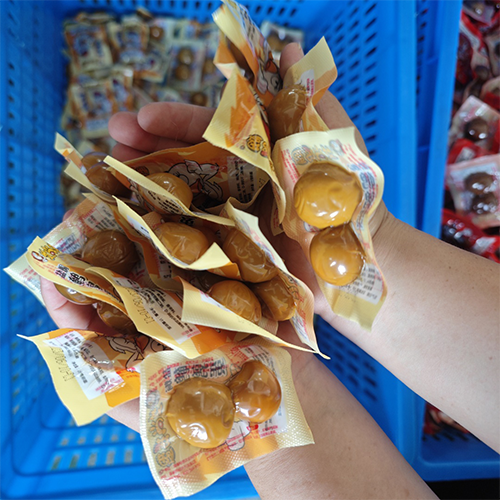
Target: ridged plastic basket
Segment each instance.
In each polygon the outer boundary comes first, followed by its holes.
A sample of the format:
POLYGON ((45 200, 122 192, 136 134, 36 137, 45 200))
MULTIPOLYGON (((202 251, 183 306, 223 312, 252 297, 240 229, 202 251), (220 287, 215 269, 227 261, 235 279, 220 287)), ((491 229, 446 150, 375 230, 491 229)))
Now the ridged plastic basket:
MULTIPOLYGON (((47 370, 35 347, 15 335, 34 335, 54 328, 42 305, 28 292, 0 272, 1 322, 1 497, 32 499, 106 498, 135 499, 162 498, 146 464, 139 435, 105 416, 87 427, 77 428, 56 395, 47 370)), ((37 2, 6 0, 0 2, 0 215, 1 228, 0 263, 3 268, 20 255, 36 235, 43 235, 61 220, 64 204, 56 191, 62 163, 52 149, 54 132, 58 127, 65 91, 62 20, 82 10, 105 10, 117 13, 131 12, 140 5, 156 13, 207 21, 218 6, 217 1, 165 0, 94 0, 37 2)), ((417 112, 420 121, 423 107, 416 108, 417 60, 417 26, 414 18, 423 19, 421 5, 411 1, 254 1, 246 3, 257 24, 265 19, 306 30, 306 48, 310 48, 322 35, 326 37, 339 67, 339 78, 332 88, 365 138, 370 154, 386 173, 385 203, 394 214, 414 226, 417 222, 418 197, 417 154, 417 112)), ((333 357, 328 365, 369 410, 424 479, 454 479, 455 456, 468 456, 468 463, 460 462, 460 477, 494 477, 491 458, 481 443, 459 438, 421 441, 422 402, 376 362, 320 321, 318 331, 322 349, 333 357)), ((257 495, 243 469, 238 469, 195 497, 210 499, 250 498, 257 495)), ((427 31, 418 26, 419 37, 438 32, 446 44, 458 34, 458 24, 446 35, 438 31, 438 16, 427 14, 427 31)))

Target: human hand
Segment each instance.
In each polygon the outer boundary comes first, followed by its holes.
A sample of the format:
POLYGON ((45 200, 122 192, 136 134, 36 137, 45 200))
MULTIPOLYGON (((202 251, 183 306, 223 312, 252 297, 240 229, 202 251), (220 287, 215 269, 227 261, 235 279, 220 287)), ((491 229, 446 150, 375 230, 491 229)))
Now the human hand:
MULTIPOLYGON (((137 113, 118 113, 112 117, 109 123, 109 132, 118 143, 113 150, 112 156, 124 162, 163 149, 185 147, 202 142, 204 132, 211 120, 215 110, 181 103, 153 103, 145 106, 137 113)), ((275 248, 285 260, 290 271, 308 285, 315 295, 315 312, 331 322, 333 313, 318 285, 314 271, 299 245, 284 234, 274 237, 267 226, 267 217, 261 217, 261 228, 275 248)), ((328 127, 333 129, 355 126, 339 102, 330 92, 326 92, 316 108, 328 127)), ((302 58, 304 54, 298 44, 290 44, 283 50, 280 63, 280 72, 283 77, 290 66, 302 58)), ((374 237, 389 214, 382 202, 370 222, 370 229, 374 237)), ((262 196, 253 210, 263 214, 270 213, 272 201, 272 192, 268 189, 262 196)), ((366 147, 360 134, 356 128, 356 140, 359 148, 368 156, 366 147)))

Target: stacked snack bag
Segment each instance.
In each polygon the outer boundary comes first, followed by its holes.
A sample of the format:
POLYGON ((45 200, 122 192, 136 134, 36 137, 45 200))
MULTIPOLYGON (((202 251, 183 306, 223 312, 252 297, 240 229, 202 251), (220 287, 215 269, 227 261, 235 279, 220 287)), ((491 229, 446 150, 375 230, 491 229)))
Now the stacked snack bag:
POLYGON ((202 142, 187 148, 163 150, 123 163, 97 150, 81 152, 62 136, 56 135, 55 148, 67 161, 65 173, 89 191, 73 213, 43 238, 37 238, 7 272, 42 300, 40 278, 53 282, 60 295, 86 309, 98 331, 65 328, 26 339, 35 343, 49 366, 56 390, 79 426, 88 423, 114 407, 140 396, 141 435, 151 471, 166 498, 190 495, 206 487, 226 473, 252 459, 282 448, 314 443, 294 389, 290 356, 283 346, 319 354, 313 324, 314 296, 307 285, 291 273, 273 246, 272 238, 283 232, 299 243, 310 259, 321 288, 334 312, 370 329, 388 291, 375 257, 367 222, 381 200, 384 179, 380 170, 356 145, 353 128, 330 131, 313 107, 336 78, 336 66, 323 39, 300 61, 289 68, 282 82, 273 51, 244 8, 231 0, 226 0, 213 16, 222 36, 202 24, 153 18, 145 12, 115 20, 104 14, 80 15, 65 28, 72 59, 72 107, 88 101, 88 92, 105 100, 98 113, 78 109, 79 119, 87 124, 86 137, 94 140, 104 129, 109 113, 133 104, 124 89, 141 81, 141 93, 171 92, 170 84, 179 94, 199 92, 201 82, 208 82, 207 44, 197 45, 196 35, 217 41, 213 62, 229 81, 202 142), (299 344, 281 340, 280 329, 287 325, 296 332, 299 344), (120 100, 113 92, 113 80, 120 73, 120 100), (260 222, 271 228, 268 236, 261 231, 260 222), (125 68, 117 72, 115 61, 125 68), (258 210, 266 200, 267 210, 258 210))
MULTIPOLYGON (((218 28, 212 23, 203 24, 193 20, 154 16, 144 9, 139 9, 135 14, 124 15, 120 18, 104 13, 81 13, 65 22, 64 31, 69 61, 67 98, 61 125, 65 134, 83 154, 98 151, 110 153, 115 142, 109 137, 107 125, 110 117, 118 111, 136 111, 145 104, 157 101, 186 102, 204 106, 215 107, 218 103, 224 78, 212 62, 218 45, 218 28)), ((62 185, 67 207, 74 207, 81 199, 81 192, 66 178, 62 178, 62 185)))
MULTIPOLYGON (((452 121, 449 133, 445 186, 445 206, 442 213, 442 226, 441 239, 460 248, 500 263, 500 47, 500 3, 487 1, 464 1, 460 22, 452 121)), ((432 405, 427 404, 424 432, 433 434, 450 426, 463 431, 465 430, 432 405)))

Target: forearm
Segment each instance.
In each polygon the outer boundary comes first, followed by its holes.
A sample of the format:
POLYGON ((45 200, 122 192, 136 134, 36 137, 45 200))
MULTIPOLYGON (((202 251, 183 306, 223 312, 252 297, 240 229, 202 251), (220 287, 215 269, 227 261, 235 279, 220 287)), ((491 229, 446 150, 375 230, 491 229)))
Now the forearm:
POLYGON ((374 237, 375 253, 387 281, 388 295, 370 333, 328 312, 323 315, 327 321, 375 358, 414 391, 449 415, 494 449, 499 450, 500 433, 498 418, 500 407, 500 343, 499 320, 500 282, 499 267, 488 260, 463 251, 429 236, 389 216, 374 237))
POLYGON ((319 360, 307 354, 294 352, 292 364, 295 386, 305 415, 314 437, 316 444, 302 447, 285 449, 250 462, 245 467, 260 496, 264 499, 293 499, 362 498, 367 499, 436 498, 431 491, 412 469, 366 411, 319 360))

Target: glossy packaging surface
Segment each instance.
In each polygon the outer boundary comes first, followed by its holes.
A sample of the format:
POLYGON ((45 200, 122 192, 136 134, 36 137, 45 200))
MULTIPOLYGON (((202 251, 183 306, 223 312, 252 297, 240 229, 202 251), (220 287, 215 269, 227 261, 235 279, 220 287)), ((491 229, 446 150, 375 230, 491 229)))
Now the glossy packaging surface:
POLYGON ((166 413, 169 423, 176 434, 190 444, 202 448, 213 448, 222 444, 228 437, 233 424, 235 413, 234 404, 231 397, 231 392, 226 385, 196 377, 187 380, 176 386, 168 404, 166 413))
POLYGON ((87 241, 82 250, 81 259, 95 267, 104 267, 124 276, 128 275, 133 268, 138 263, 139 259, 134 243, 127 238, 123 233, 114 230, 98 232, 87 241))
POLYGON ((235 313, 254 323, 258 323, 262 316, 260 303, 254 293, 244 284, 237 281, 225 280, 214 284, 207 292, 212 298, 235 313))
POLYGON ((317 163, 310 166, 297 182, 294 188, 294 203, 297 213, 301 219, 311 225, 322 229, 329 226, 338 226, 349 222, 362 199, 363 191, 357 178, 339 166, 331 163, 317 163))
POLYGON ((261 423, 271 418, 277 411, 281 402, 281 388, 279 382, 273 372, 265 365, 261 361, 253 360, 245 363, 238 374, 234 378, 229 381, 228 386, 230 388, 236 411, 235 416, 242 420, 254 423, 261 423))
POLYGON ((348 284, 355 280, 361 273, 365 259, 365 255, 360 243, 351 229, 348 225, 337 227, 333 227, 325 229, 319 233, 313 238, 310 249, 310 255, 311 263, 316 273, 326 282, 338 286, 343 286, 348 284))

